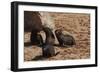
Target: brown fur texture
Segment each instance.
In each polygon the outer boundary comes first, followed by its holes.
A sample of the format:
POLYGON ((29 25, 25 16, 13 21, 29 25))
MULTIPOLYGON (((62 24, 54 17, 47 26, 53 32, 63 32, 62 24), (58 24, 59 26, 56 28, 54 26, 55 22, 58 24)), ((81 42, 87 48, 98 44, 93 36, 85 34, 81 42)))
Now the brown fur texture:
POLYGON ((42 23, 40 18, 40 14, 38 12, 28 11, 24 11, 24 31, 27 32, 32 32, 30 31, 34 30, 34 32, 38 32, 42 30, 43 28, 42 23))

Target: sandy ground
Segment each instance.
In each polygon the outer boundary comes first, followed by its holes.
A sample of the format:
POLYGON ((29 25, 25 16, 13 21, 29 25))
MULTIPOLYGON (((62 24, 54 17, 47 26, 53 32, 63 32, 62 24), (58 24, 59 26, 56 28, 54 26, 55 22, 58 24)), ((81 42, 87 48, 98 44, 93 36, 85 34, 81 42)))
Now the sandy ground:
POLYGON ((59 15, 56 13, 50 13, 50 14, 54 20, 55 22, 56 28, 54 29, 60 28, 66 31, 72 35, 75 39, 76 41, 76 45, 72 46, 74 47, 65 48, 67 47, 54 46, 56 52, 61 52, 55 56, 48 58, 43 58, 42 55, 42 48, 37 46, 38 45, 31 45, 30 42, 30 38, 29 40, 30 34, 30 32, 26 33, 24 33, 24 61, 35 61, 42 60, 40 61, 45 60, 64 60, 79 59, 85 59, 90 58, 90 15, 88 14, 82 14, 68 13, 64 14, 66 13, 59 13, 59 15))

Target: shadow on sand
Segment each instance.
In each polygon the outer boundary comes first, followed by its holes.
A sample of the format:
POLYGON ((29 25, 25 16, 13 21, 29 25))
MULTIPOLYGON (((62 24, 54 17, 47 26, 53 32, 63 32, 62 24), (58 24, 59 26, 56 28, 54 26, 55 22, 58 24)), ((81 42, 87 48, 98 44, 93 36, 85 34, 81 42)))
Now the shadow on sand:
POLYGON ((31 60, 34 61, 41 60, 45 60, 47 59, 42 56, 36 56, 36 57, 31 60))

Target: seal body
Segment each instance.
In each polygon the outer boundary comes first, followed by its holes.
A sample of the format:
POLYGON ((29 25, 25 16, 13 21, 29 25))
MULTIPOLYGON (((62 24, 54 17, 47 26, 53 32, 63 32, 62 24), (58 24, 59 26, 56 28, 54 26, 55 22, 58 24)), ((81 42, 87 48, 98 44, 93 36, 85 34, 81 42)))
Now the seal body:
POLYGON ((50 57, 55 55, 55 50, 53 45, 54 45, 55 38, 51 29, 46 27, 43 28, 45 29, 43 29, 46 35, 45 45, 44 43, 42 50, 44 58, 45 57, 50 57))
POLYGON ((43 57, 51 57, 55 55, 55 51, 53 45, 47 44, 45 45, 44 45, 42 50, 43 54, 43 57))
POLYGON ((55 33, 60 45, 63 46, 71 46, 75 45, 75 41, 74 37, 68 34, 64 34, 63 35, 62 30, 56 30, 55 33))

